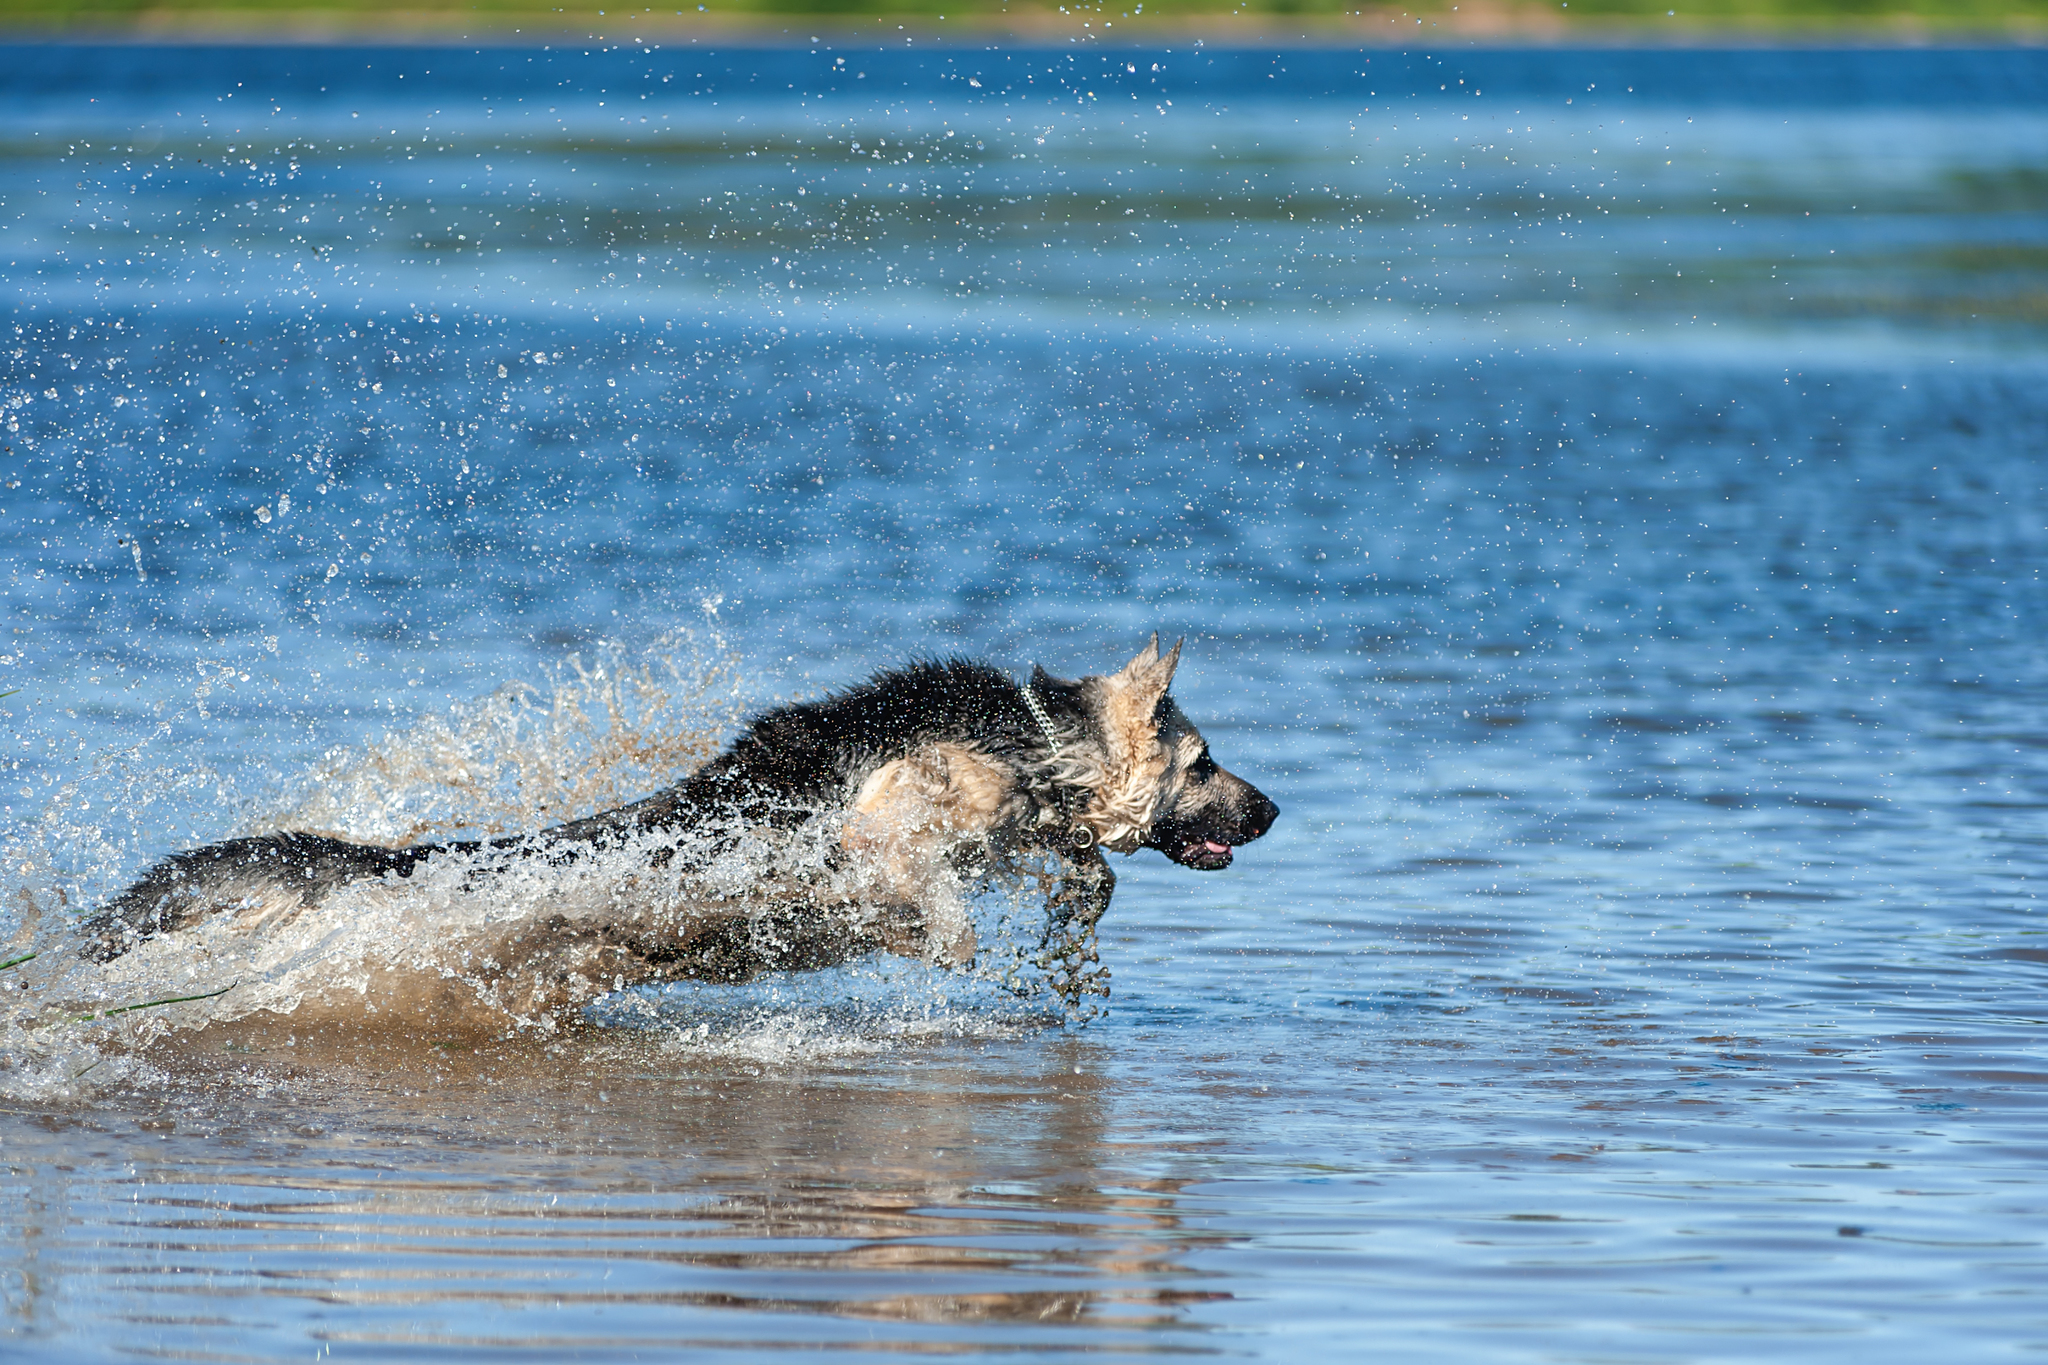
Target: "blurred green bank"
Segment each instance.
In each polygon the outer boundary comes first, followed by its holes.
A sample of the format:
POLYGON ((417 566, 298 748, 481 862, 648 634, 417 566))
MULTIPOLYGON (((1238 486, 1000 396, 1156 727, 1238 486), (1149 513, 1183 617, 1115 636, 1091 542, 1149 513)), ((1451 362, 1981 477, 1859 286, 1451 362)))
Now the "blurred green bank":
POLYGON ((1460 0, 1456 3, 1362 7, 1353 0, 1167 0, 1163 3, 1058 4, 1056 0, 711 0, 668 6, 614 5, 574 0, 559 6, 525 0, 419 0, 397 5, 366 0, 0 0, 0 30, 15 35, 219 35, 339 37, 530 36, 571 32, 588 36, 655 30, 784 36, 789 20, 848 36, 888 20, 951 33, 1063 34, 1134 41, 1192 30, 1225 38, 1411 43, 1418 29, 1435 37, 1538 41, 1573 39, 1694 43, 1730 39, 1772 41, 2048 41, 2048 0, 1568 0, 1460 0))

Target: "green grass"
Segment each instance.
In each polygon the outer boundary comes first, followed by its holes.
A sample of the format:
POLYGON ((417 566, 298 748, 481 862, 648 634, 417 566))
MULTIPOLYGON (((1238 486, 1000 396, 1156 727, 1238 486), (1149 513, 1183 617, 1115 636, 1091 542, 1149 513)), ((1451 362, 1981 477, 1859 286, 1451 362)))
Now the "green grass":
POLYGON ((522 0, 237 0, 0 0, 0 30, 25 31, 336 28, 354 31, 489 30, 696 25, 753 27, 781 17, 864 23, 881 16, 979 26, 1042 29, 1109 17, 1134 38, 1151 29, 1255 25, 1262 19, 1304 20, 1333 29, 1365 28, 1405 15, 1464 32, 1637 28, 1669 36, 1721 31, 1871 34, 1914 32, 2041 34, 2048 29, 2048 0, 1569 0, 1460 0, 1458 6, 1426 0, 1404 5, 1362 5, 1356 0, 1149 0, 1140 15, 1128 0, 1061 7, 1059 0, 717 0, 666 7, 606 4, 604 0, 565 0, 559 5, 522 0))

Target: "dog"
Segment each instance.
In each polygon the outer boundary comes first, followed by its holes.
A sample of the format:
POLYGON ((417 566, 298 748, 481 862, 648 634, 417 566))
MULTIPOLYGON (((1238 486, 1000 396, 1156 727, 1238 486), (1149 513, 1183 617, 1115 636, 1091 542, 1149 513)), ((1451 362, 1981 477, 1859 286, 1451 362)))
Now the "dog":
POLYGON ((978 951, 967 897, 1005 869, 1030 865, 1047 870, 1048 940, 1063 934, 1064 949, 1091 936, 1116 887, 1105 853, 1152 848, 1191 870, 1216 871, 1272 827, 1279 810, 1266 795, 1218 765, 1170 692, 1182 645, 1162 655, 1156 637, 1116 673, 1061 680, 1037 666, 1023 685, 985 663, 955 658, 889 669, 850 689, 760 714, 723 751, 678 783, 623 807, 516 838, 386 848, 296 831, 236 838, 165 858, 84 924, 83 955, 108 964, 146 945, 159 952, 198 929, 228 940, 310 923, 331 935, 321 916, 390 926, 404 923, 407 886, 439 882, 438 906, 464 895, 502 906, 539 874, 546 891, 525 897, 530 913, 477 915, 444 931, 439 977, 461 979, 519 1021, 629 985, 680 979, 737 982, 761 971, 828 966, 879 949, 958 966, 978 951))

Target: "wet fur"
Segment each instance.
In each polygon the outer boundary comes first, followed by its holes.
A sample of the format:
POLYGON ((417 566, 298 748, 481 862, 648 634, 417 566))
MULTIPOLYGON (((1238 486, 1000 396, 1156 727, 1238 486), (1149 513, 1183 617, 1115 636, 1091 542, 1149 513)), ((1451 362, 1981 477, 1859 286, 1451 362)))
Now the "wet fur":
POLYGON ((617 888, 495 930, 484 942, 446 945, 469 963, 460 981, 515 1018, 631 984, 662 979, 739 980, 761 969, 824 966, 878 948, 958 964, 976 950, 965 894, 1007 861, 1050 857, 1054 922, 1092 926, 1107 907, 1115 882, 1102 853, 1154 846, 1188 867, 1215 868, 1270 826, 1278 811, 1262 793, 1220 768, 1168 692, 1180 649, 1161 657, 1155 640, 1118 673, 1065 681, 1035 669, 1030 686, 1054 728, 1049 740, 1015 682, 986 664, 956 659, 885 671, 859 687, 759 716, 725 751, 678 784, 621 808, 515 839, 384 848, 299 832, 236 838, 166 858, 88 921, 85 955, 107 963, 146 943, 201 925, 249 933, 311 913, 338 896, 396 893, 436 859, 461 859, 468 887, 485 891, 495 870, 543 863, 577 871, 607 849, 625 852, 650 880, 639 900, 617 888), (697 861, 762 836, 824 850, 780 874, 771 862, 742 902, 678 892, 676 853, 697 861))

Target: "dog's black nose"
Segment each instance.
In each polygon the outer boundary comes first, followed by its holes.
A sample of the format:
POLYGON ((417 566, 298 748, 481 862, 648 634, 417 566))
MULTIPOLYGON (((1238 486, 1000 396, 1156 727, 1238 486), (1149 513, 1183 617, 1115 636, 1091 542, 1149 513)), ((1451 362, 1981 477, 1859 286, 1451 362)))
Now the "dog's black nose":
POLYGON ((1271 828, 1279 813, 1277 805, 1262 793, 1254 790, 1246 812, 1249 839, 1259 838, 1271 828))

